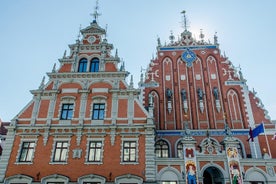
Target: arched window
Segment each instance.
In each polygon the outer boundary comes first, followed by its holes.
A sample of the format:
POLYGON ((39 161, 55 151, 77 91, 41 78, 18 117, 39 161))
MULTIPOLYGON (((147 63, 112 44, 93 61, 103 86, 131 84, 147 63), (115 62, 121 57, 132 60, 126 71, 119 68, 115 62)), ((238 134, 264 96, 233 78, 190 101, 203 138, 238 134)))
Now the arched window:
POLYGON ((86 72, 87 68, 87 59, 86 58, 82 58, 79 62, 78 72, 86 72))
POLYGON ((90 68, 90 72, 98 72, 99 70, 99 59, 97 58, 93 58, 91 61, 90 68))
POLYGON ((168 158, 169 156, 169 147, 167 142, 163 140, 159 140, 157 143, 156 141, 155 148, 156 157, 163 158, 168 158))
POLYGON ((239 140, 239 145, 238 143, 237 148, 239 155, 242 157, 240 158, 245 158, 244 154, 245 156, 243 146, 241 142, 239 140))
POLYGON ((177 157, 179 158, 183 158, 183 145, 180 140, 177 145, 177 157))

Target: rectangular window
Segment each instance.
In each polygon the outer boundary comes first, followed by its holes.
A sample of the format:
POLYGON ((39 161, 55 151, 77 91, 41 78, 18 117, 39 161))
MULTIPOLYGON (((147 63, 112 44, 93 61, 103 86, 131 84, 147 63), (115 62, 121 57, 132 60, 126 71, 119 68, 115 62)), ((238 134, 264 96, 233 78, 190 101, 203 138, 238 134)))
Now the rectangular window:
POLYGON ((62 104, 61 115, 61 120, 68 120, 72 119, 73 115, 73 109, 74 105, 70 103, 71 104, 62 104))
POLYGON ((93 104, 93 112, 92 119, 95 120, 102 120, 104 119, 105 105, 104 103, 95 103, 97 104, 93 104))
POLYGON ((92 141, 89 143, 88 156, 88 162, 100 162, 101 160, 102 146, 102 142, 100 141, 92 141))
POLYGON ((123 162, 136 162, 136 141, 126 141, 124 142, 123 143, 123 162))
POLYGON ((54 154, 53 161, 54 162, 66 162, 68 147, 68 142, 66 141, 58 141, 57 143, 56 141, 54 154))
POLYGON ((34 150, 35 142, 31 141, 33 142, 23 142, 22 145, 21 151, 20 153, 19 162, 32 162, 33 154, 34 154, 34 150))

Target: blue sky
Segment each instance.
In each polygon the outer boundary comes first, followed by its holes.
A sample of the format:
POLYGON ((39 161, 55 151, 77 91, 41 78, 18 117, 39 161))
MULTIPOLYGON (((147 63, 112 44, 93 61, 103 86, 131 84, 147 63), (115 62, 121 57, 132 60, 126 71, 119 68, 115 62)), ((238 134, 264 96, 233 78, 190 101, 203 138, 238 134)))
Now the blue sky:
MULTIPOLYGON (((98 22, 103 27, 107 27, 107 38, 118 50, 119 55, 125 62, 126 69, 133 75, 137 84, 141 67, 146 68, 151 58, 156 53, 157 37, 159 37, 162 43, 168 42, 171 30, 176 37, 183 31, 181 11, 186 10, 189 23, 189 29, 198 40, 201 28, 207 40, 213 41, 213 36, 216 31, 221 50, 235 66, 241 66, 244 77, 247 81, 249 89, 255 89, 272 119, 276 119, 276 93, 275 76, 276 60, 273 56, 276 52, 276 39, 275 35, 276 31, 276 1, 272 0, 261 1, 257 0, 233 0, 229 1, 213 0, 130 0, 99 0, 99 11, 101 15, 98 22)), ((0 4, 0 44, 1 65, 0 82, 1 86, 0 99, 0 118, 4 121, 9 121, 21 111, 32 98, 30 90, 37 89, 43 77, 51 70, 55 62, 59 66, 58 59, 62 57, 65 50, 69 51, 68 44, 75 43, 80 26, 83 28, 89 25, 93 18, 89 15, 94 12, 95 0, 3 0, 0 4)))

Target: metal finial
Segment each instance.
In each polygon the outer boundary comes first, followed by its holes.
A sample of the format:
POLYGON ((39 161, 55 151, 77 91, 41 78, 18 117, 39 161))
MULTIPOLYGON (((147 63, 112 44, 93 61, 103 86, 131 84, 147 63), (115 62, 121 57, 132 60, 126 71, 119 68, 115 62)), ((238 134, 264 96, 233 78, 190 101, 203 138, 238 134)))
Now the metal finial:
POLYGON ((107 36, 108 24, 106 24, 105 29, 105 38, 107 38, 107 36))
POLYGON ((44 85, 45 80, 45 76, 44 75, 40 84, 39 89, 43 89, 43 88, 45 84, 44 85))
POLYGON ((95 8, 94 13, 89 14, 94 17, 94 18, 93 22, 97 22, 98 18, 101 14, 98 12, 99 8, 98 4, 99 4, 98 0, 96 1, 96 5, 95 8))
POLYGON ((181 13, 183 14, 183 18, 184 28, 186 32, 187 30, 187 19, 185 14, 186 12, 184 9, 181 13))
POLYGON ((200 29, 200 37, 202 42, 204 42, 204 40, 205 34, 204 36, 203 31, 204 30, 200 29))
POLYGON ((133 88, 134 85, 133 80, 133 75, 131 75, 130 84, 130 88, 133 88))
POLYGON ((172 45, 173 43, 175 38, 172 31, 171 32, 171 36, 170 34, 169 38, 171 42, 172 45))
POLYGON ((217 32, 215 32, 214 37, 214 44, 217 45, 218 43, 218 39, 217 32))
POLYGON ((77 40, 80 40, 80 35, 81 37, 80 33, 81 35, 81 25, 80 23, 79 32, 77 38, 77 40))

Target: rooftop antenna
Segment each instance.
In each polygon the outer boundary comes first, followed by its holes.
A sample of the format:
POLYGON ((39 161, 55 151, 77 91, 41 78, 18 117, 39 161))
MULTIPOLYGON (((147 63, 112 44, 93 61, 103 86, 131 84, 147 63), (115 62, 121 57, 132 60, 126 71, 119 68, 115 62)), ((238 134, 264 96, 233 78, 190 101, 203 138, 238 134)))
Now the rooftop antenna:
POLYGON ((184 28, 186 32, 187 30, 188 25, 187 27, 187 22, 188 22, 185 14, 186 12, 184 9, 181 13, 183 14, 183 18, 184 28))
POLYGON ((94 17, 93 23, 96 23, 98 21, 98 17, 101 15, 98 11, 99 9, 99 5, 97 4, 99 4, 98 0, 96 0, 96 4, 94 12, 95 13, 89 14, 94 17))

